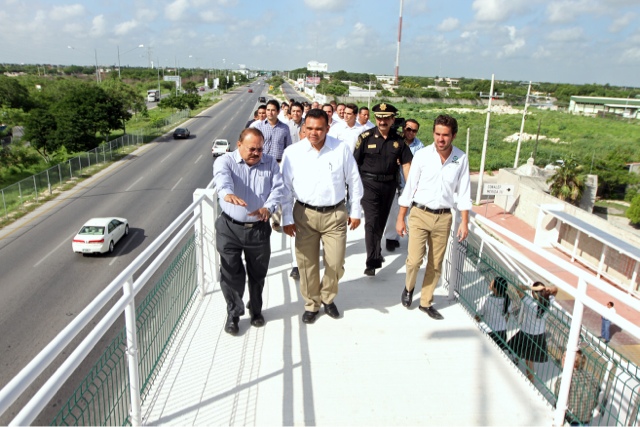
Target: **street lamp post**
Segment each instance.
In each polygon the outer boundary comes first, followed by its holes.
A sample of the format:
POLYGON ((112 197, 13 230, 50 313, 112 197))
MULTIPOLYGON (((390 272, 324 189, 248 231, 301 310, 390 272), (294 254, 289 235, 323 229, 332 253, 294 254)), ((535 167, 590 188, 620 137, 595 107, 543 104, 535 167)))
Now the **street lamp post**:
MULTIPOLYGON (((97 49, 94 48, 95 67, 96 69, 96 82, 99 83, 100 81, 100 75, 98 65, 97 53, 97 49)), ((68 44, 68 49, 77 50, 79 50, 78 49, 69 45, 68 44)))
MULTIPOLYGON (((121 69, 120 56, 119 45, 117 46, 118 58, 118 77, 121 78, 121 69)), ((143 48, 144 46, 145 45, 141 44, 140 45, 123 53, 123 55, 132 51, 139 48, 143 48)))

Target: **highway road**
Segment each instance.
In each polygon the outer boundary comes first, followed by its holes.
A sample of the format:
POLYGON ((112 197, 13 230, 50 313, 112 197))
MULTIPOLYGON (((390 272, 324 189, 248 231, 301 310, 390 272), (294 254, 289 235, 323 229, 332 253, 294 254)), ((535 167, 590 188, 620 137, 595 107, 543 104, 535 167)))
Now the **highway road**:
MULTIPOLYGON (((173 140, 170 134, 140 148, 127 159, 116 163, 103 173, 78 185, 66 199, 51 201, 33 215, 18 228, 0 233, 0 363, 0 388, 14 376, 47 344, 109 283, 149 245, 192 201, 193 190, 205 187, 212 179, 211 145, 214 138, 224 138, 235 143, 247 120, 252 117, 259 96, 266 95, 266 84, 252 83, 254 93, 248 93, 247 87, 240 87, 222 97, 222 101, 181 126, 190 128, 191 136, 188 140, 173 140), (84 257, 71 251, 71 239, 87 219, 101 216, 120 216, 129 219, 131 233, 117 245, 113 254, 84 257)), ((0 417, 0 425, 7 425, 8 417, 0 417)))

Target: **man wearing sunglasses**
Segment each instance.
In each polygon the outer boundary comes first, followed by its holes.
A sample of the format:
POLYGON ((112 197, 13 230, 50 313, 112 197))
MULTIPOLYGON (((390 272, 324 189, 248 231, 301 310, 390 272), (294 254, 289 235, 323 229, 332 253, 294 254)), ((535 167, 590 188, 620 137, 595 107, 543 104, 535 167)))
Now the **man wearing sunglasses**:
MULTIPOLYGON (((404 188, 405 182, 404 176, 401 172, 399 175, 399 187, 398 192, 395 196, 387 222, 384 235, 386 240, 386 249, 391 252, 392 252, 401 245, 399 241, 400 237, 397 233, 396 228, 396 222, 399 209, 398 198, 404 188)), ((413 155, 424 146, 421 140, 417 138, 417 133, 419 130, 419 123, 414 119, 407 119, 404 126, 403 135, 406 143, 409 147, 413 155)))
POLYGON ((275 158, 263 153, 264 138, 260 130, 250 127, 241 132, 237 145, 237 150, 222 156, 213 163, 214 182, 222 212, 215 222, 216 236, 216 245, 221 261, 221 290, 227 305, 227 318, 224 329, 228 334, 237 335, 239 318, 246 312, 243 300, 246 279, 248 275, 248 287, 251 305, 247 304, 251 317, 251 326, 260 327, 266 323, 261 313, 262 305, 262 293, 271 255, 269 218, 278 207, 284 194, 283 181, 279 166, 275 158), (242 259, 243 253, 246 265, 246 270, 242 259))

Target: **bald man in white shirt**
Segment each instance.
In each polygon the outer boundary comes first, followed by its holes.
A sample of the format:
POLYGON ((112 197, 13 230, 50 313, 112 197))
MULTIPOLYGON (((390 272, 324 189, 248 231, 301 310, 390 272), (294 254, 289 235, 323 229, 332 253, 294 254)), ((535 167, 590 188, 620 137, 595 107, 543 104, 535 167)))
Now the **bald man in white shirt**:
POLYGON ((288 148, 283 154, 282 171, 286 190, 283 205, 283 231, 290 236, 296 236, 296 256, 300 273, 300 291, 305 303, 305 311, 302 317, 303 323, 310 324, 314 322, 322 304, 326 314, 336 319, 341 316, 334 302, 338 289, 338 282, 344 273, 347 227, 353 230, 359 226, 362 215, 361 201, 363 188, 355 158, 346 145, 327 135, 329 130, 327 113, 318 109, 311 109, 305 120, 306 138, 288 148), (324 249, 324 275, 320 281, 320 241, 324 249), (345 206, 346 188, 347 184, 351 202, 350 213, 345 206))

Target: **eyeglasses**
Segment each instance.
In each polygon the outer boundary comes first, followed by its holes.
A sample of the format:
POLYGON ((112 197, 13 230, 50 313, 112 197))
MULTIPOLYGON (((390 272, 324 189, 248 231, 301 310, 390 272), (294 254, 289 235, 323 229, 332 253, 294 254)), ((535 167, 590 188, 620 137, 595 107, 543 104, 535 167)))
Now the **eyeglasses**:
POLYGON ((404 131, 409 132, 414 132, 414 133, 418 131, 418 129, 415 129, 413 128, 408 127, 404 129, 406 130, 404 131))
POLYGON ((246 147, 247 150, 252 153, 256 152, 258 153, 262 153, 264 149, 262 148, 246 147))

